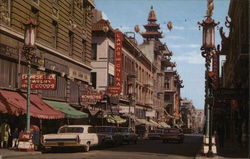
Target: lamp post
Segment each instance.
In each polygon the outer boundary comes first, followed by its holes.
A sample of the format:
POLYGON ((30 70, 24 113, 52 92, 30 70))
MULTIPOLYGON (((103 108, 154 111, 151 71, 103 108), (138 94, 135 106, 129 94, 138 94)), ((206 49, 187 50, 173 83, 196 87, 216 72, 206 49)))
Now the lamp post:
POLYGON ((36 29, 38 25, 37 23, 30 18, 24 23, 25 28, 24 37, 24 39, 23 54, 25 57, 27 61, 28 69, 27 78, 28 82, 27 87, 27 103, 26 120, 26 131, 29 132, 30 132, 30 84, 31 86, 30 82, 31 66, 31 62, 34 57, 35 57, 35 53, 34 51, 36 48, 35 44, 36 34, 36 29))
POLYGON ((203 151, 208 157, 213 156, 214 153, 212 149, 213 144, 212 141, 212 119, 211 121, 212 114, 211 116, 212 110, 212 102, 211 102, 213 98, 212 90, 209 86, 208 75, 209 77, 211 59, 213 56, 215 52, 215 35, 214 28, 220 23, 215 23, 213 18, 210 16, 212 16, 213 4, 213 0, 209 0, 208 3, 208 9, 206 18, 201 22, 203 23, 198 22, 199 27, 201 26, 203 29, 202 44, 201 49, 202 53, 201 54, 205 59, 205 68, 206 66, 205 75, 205 112, 206 116, 205 121, 205 133, 203 141, 204 143, 203 151))

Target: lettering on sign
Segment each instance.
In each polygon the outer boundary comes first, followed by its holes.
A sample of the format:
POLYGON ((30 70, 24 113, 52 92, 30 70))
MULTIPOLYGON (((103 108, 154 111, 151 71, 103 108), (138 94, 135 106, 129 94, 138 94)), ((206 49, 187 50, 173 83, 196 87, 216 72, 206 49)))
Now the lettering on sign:
POLYGON ((109 88, 108 92, 111 94, 119 94, 121 93, 122 85, 122 38, 123 40, 122 32, 118 31, 116 31, 115 34, 115 72, 114 76, 115 82, 115 87, 113 87, 109 88))
MULTIPOLYGON (((30 89, 33 90, 55 90, 56 88, 56 75, 54 74, 38 74, 36 75, 31 75, 30 78, 30 89)), ((28 78, 27 74, 23 74, 22 76, 21 85, 21 89, 27 89, 28 85, 28 78)))
POLYGON ((100 92, 93 91, 89 91, 89 92, 82 93, 81 96, 81 102, 94 103, 101 101, 103 98, 103 94, 100 92))
POLYGON ((213 68, 214 78, 214 86, 216 90, 219 86, 219 54, 217 51, 216 53, 213 57, 213 66, 212 70, 213 68))

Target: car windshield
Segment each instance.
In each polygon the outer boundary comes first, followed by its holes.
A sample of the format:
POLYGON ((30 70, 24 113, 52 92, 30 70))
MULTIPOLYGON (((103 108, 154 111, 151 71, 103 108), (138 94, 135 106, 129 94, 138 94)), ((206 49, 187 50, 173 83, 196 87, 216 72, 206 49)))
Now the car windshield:
POLYGON ((59 133, 82 133, 84 129, 81 127, 62 127, 59 131, 59 133))
POLYGON ((96 127, 96 131, 99 132, 112 132, 112 127, 96 127))

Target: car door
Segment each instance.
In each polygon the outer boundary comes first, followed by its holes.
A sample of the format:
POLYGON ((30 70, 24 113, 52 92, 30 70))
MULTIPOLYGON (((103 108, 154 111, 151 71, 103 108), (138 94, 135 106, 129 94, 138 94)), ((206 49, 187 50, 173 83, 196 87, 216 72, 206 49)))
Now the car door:
POLYGON ((92 145, 97 145, 98 143, 98 137, 95 130, 95 127, 88 127, 88 132, 87 133, 89 140, 90 138, 91 144, 92 145))

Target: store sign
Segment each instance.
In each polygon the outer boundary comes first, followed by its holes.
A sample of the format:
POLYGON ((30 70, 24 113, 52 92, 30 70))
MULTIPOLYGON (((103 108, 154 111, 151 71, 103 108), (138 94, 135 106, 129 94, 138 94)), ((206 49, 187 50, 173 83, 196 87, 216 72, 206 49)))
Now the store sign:
POLYGON ((114 76, 115 80, 115 86, 110 93, 113 94, 120 94, 122 89, 122 38, 123 40, 122 32, 118 31, 116 32, 115 33, 115 69, 114 73, 115 77, 114 76))
POLYGON ((84 102, 93 104, 102 100, 103 98, 103 94, 100 92, 93 91, 89 91, 89 92, 82 93, 81 96, 81 102, 84 102))
POLYGON ((213 68, 214 78, 214 87, 216 90, 219 86, 219 54, 217 51, 216 53, 213 57, 213 66, 212 70, 213 68))
POLYGON ((146 117, 155 117, 156 115, 156 114, 155 110, 151 110, 153 111, 146 111, 146 117))
MULTIPOLYGON (((56 75, 54 74, 35 74, 30 76, 30 86, 31 90, 55 90, 56 88, 56 75)), ((21 85, 21 89, 27 89, 28 85, 28 79, 27 74, 23 74, 22 76, 21 85)))
POLYGON ((72 78, 78 79, 86 82, 90 83, 90 75, 81 71, 76 70, 71 68, 69 68, 69 77, 72 78))

